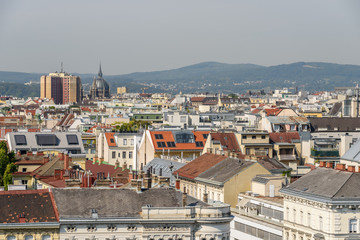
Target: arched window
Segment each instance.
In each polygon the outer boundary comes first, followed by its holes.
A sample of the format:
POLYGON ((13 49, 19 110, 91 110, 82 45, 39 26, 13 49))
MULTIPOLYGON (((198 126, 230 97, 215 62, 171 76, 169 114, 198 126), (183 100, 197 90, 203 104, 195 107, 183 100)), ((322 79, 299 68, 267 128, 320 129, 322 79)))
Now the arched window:
POLYGON ((7 236, 7 240, 16 240, 16 237, 12 235, 11 236, 7 236))
POLYGON ((33 240, 33 236, 31 235, 26 235, 25 238, 25 240, 33 240))
POLYGON ((42 240, 51 240, 51 236, 49 235, 43 235, 42 238, 42 240))

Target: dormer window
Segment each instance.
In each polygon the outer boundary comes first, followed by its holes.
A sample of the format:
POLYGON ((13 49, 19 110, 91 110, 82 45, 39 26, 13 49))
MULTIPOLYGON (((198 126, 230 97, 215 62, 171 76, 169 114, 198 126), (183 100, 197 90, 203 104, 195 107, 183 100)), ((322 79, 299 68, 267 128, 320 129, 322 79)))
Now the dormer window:
POLYGON ((163 139, 163 135, 161 134, 155 134, 155 139, 163 139))

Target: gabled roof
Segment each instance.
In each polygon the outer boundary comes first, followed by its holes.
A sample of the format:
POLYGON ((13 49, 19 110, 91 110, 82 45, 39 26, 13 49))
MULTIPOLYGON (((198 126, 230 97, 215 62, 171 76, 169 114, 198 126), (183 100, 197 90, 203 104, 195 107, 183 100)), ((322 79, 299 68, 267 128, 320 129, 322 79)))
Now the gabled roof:
POLYGON ((338 102, 334 104, 331 109, 329 113, 330 116, 334 116, 338 114, 342 109, 342 102, 338 102))
POLYGON ((109 147, 116 147, 116 143, 114 137, 115 133, 113 132, 106 132, 105 135, 106 140, 109 147), (111 140, 112 139, 114 140, 111 140))
POLYGON ((190 162, 178 170, 174 172, 174 175, 178 175, 177 174, 181 177, 190 178, 188 179, 193 179, 197 177, 208 169, 227 158, 226 156, 218 155, 207 153, 206 153, 190 162))
POLYGON ((271 132, 273 133, 269 133, 270 140, 275 143, 293 143, 294 140, 300 140, 300 136, 298 132, 271 132))
POLYGON ((359 118, 355 118, 345 117, 344 118, 338 117, 325 117, 321 118, 309 118, 309 119, 311 126, 311 132, 324 131, 346 132, 355 131, 359 131, 360 127, 360 123, 359 118))
POLYGON ((59 219, 57 209, 51 193, 46 189, 42 190, 35 190, 13 191, 6 191, 0 192, 0 207, 1 205, 0 223, 19 223, 19 216, 21 213, 24 217, 26 223, 37 222, 35 223, 46 222, 58 222, 59 219))
POLYGON ((265 109, 266 116, 277 116, 282 110, 283 109, 278 109, 274 108, 276 109, 265 109))
POLYGON ((360 202, 360 173, 336 170, 331 168, 317 168, 297 180, 286 187, 282 188, 280 191, 285 194, 298 196, 306 198, 314 198, 319 201, 327 202, 338 201, 353 201, 360 202))
POLYGON ((256 114, 262 111, 264 109, 260 108, 257 108, 253 110, 252 109, 251 113, 256 114))
POLYGON ((192 97, 191 100, 191 102, 201 102, 206 98, 204 97, 192 97))

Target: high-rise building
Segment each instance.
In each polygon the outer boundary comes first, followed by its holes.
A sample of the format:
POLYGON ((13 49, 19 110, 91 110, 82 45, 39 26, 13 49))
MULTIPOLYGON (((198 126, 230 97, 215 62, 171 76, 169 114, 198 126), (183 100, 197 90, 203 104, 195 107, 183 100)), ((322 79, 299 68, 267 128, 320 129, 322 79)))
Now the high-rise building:
POLYGON ((82 86, 81 81, 79 76, 74 76, 65 72, 61 71, 60 73, 56 72, 55 73, 51 73, 47 76, 42 76, 40 80, 40 97, 43 98, 53 99, 55 104, 77 103, 81 102, 82 96, 82 86))
POLYGON ((100 65, 98 75, 98 76, 94 78, 93 82, 90 88, 90 92, 89 97, 90 99, 105 98, 110 98, 110 92, 108 83, 104 80, 102 76, 103 76, 101 68, 101 63, 100 65))

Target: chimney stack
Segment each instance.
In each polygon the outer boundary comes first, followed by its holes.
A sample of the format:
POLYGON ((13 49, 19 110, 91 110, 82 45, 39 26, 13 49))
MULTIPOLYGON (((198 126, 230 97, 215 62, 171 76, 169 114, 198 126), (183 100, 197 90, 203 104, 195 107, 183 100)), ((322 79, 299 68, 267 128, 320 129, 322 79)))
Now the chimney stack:
POLYGON ((64 160, 64 153, 60 153, 60 151, 58 154, 59 160, 64 160))
POLYGON ((38 151, 36 155, 39 156, 44 156, 44 153, 42 151, 38 151))
POLYGON ((19 216, 19 223, 25 223, 25 215, 23 214, 19 214, 18 218, 19 216))
POLYGON ((187 205, 187 193, 185 191, 187 189, 184 188, 184 192, 182 194, 182 207, 186 207, 187 205))
POLYGON ((123 170, 127 169, 127 164, 128 163, 124 162, 122 168, 123 170))
POLYGON ((32 151, 27 151, 27 156, 33 156, 33 155, 32 151))
POLYGON ((43 159, 43 164, 47 163, 48 161, 49 163, 49 156, 44 156, 43 159))
POLYGON ((337 164, 336 166, 336 170, 346 170, 346 165, 344 164, 337 164))
POLYGON ((347 170, 350 172, 355 172, 355 166, 348 166, 347 170))
POLYGON ((175 188, 178 190, 180 190, 180 179, 176 179, 175 188))
POLYGON ((140 192, 142 191, 142 180, 138 179, 140 180, 137 180, 137 191, 140 192))
POLYGON ((17 151, 17 156, 21 156, 21 151, 17 151))
POLYGON ((325 167, 326 164, 325 161, 320 161, 319 167, 325 167))
POLYGON ((326 168, 333 168, 333 163, 331 162, 326 162, 326 168))
POLYGON ((115 168, 119 168, 120 163, 119 162, 117 159, 115 163, 115 168))

